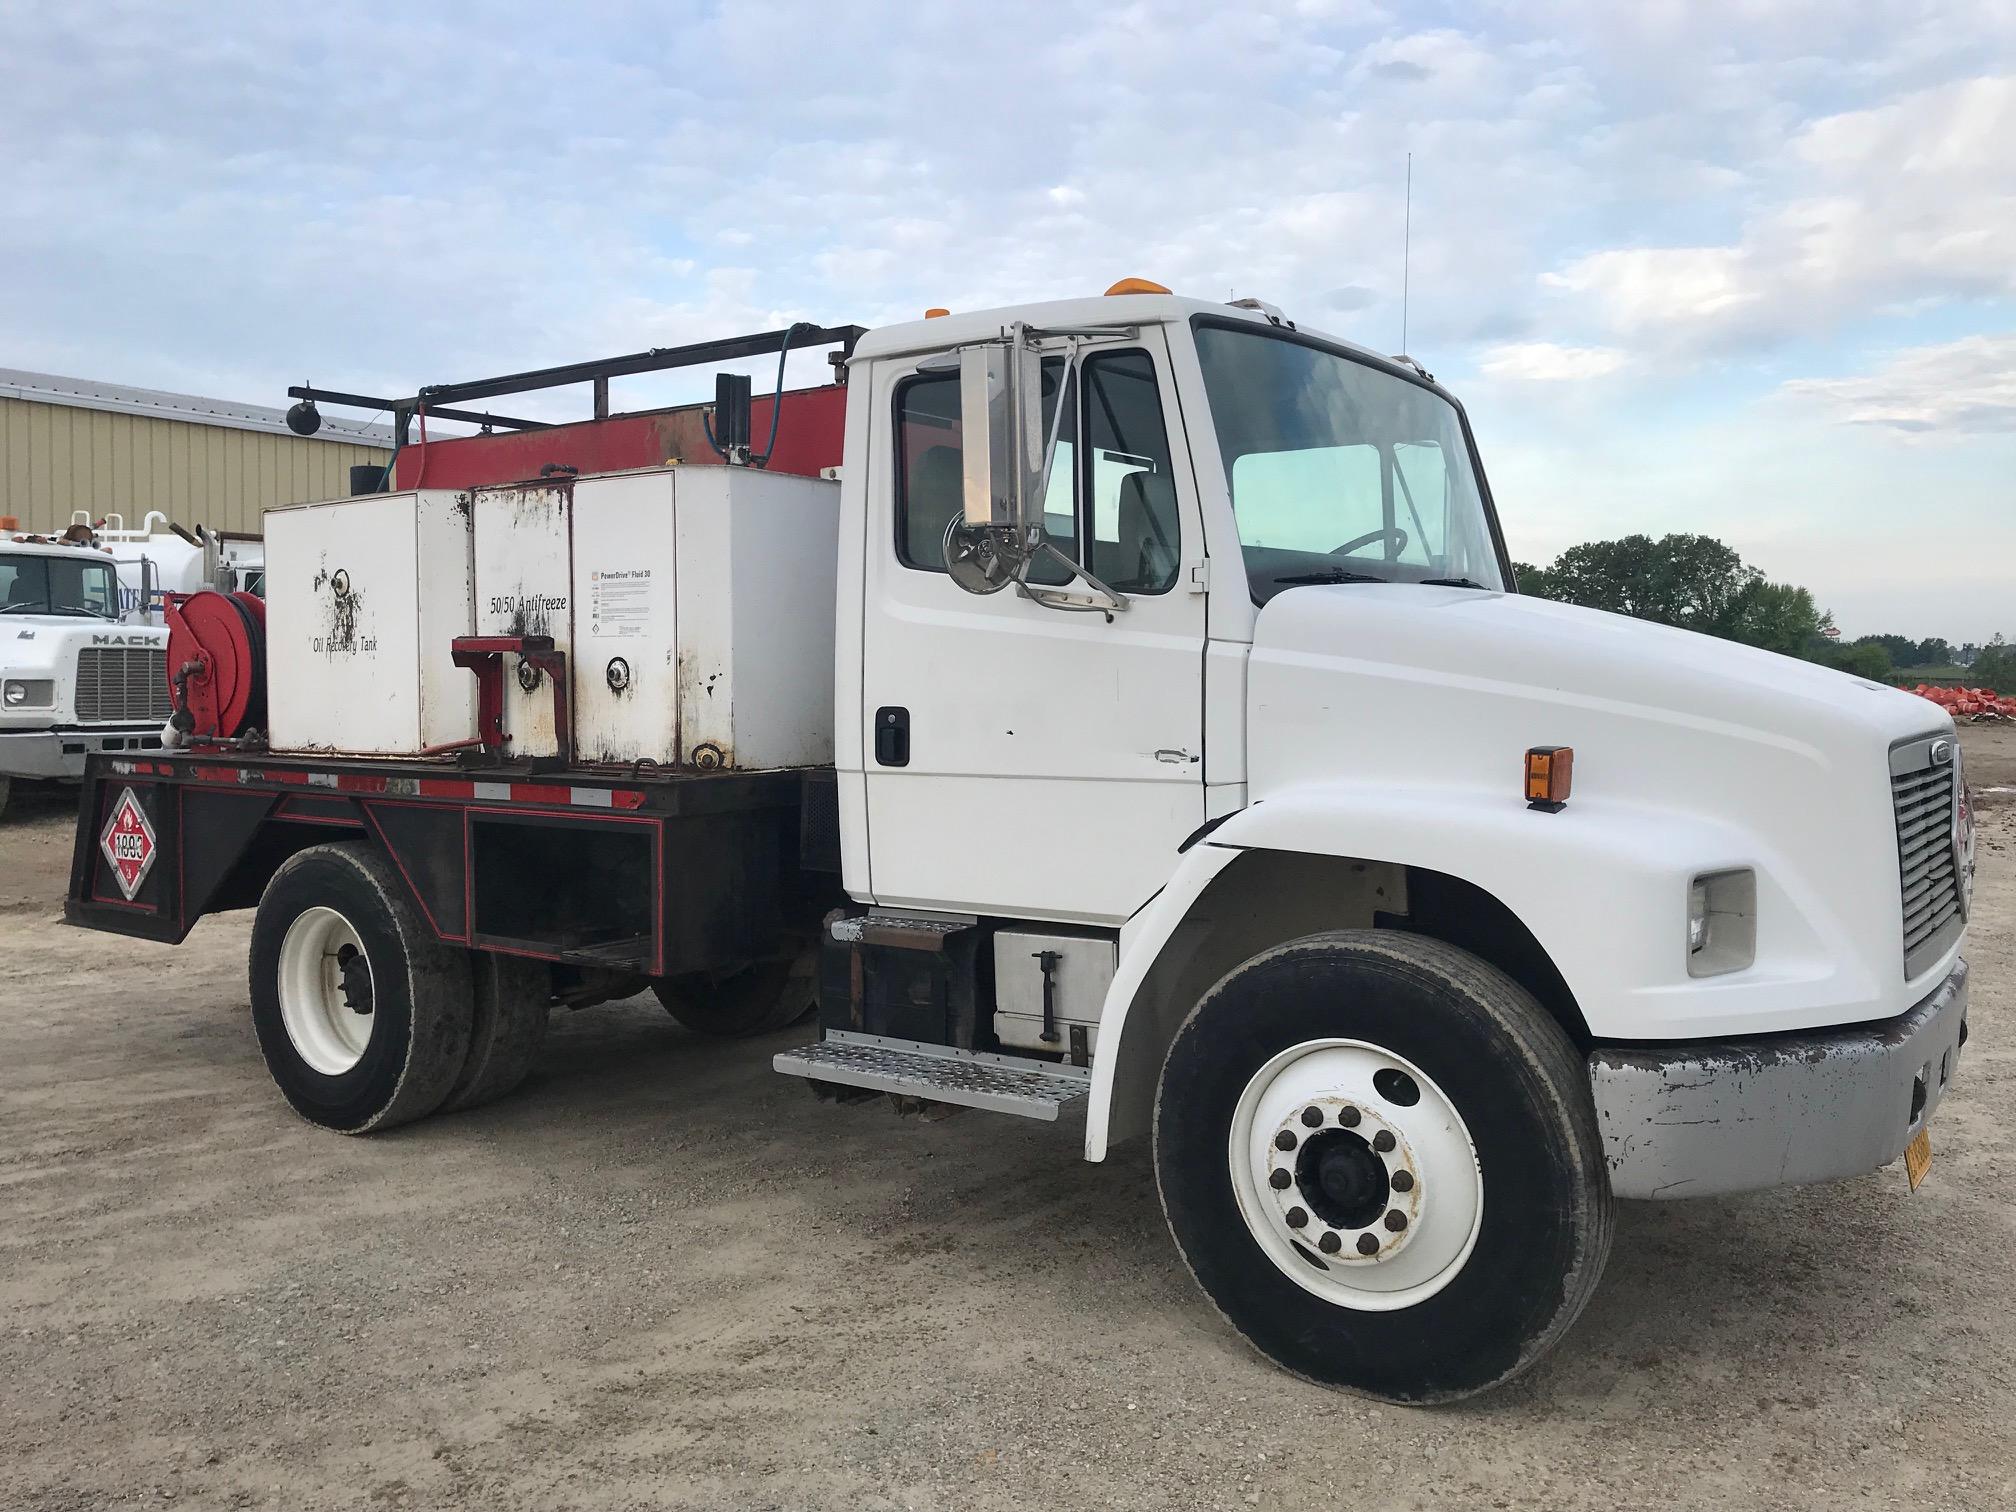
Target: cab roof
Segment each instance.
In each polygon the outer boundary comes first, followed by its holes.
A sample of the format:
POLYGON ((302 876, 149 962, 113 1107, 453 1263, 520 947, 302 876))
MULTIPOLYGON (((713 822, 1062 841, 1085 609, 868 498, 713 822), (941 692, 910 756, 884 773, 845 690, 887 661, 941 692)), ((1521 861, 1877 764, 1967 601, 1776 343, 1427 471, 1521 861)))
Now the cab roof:
MULTIPOLYGON (((1275 323, 1264 311, 1171 294, 1125 294, 1013 305, 904 322, 872 329, 859 339, 852 354, 855 361, 963 346, 997 337, 1008 323, 1023 321, 1038 327, 1066 327, 1096 325, 1165 325, 1183 323, 1195 316, 1247 321, 1263 329, 1275 323)), ((1393 359, 1374 349, 1300 325, 1284 310, 1281 323, 1302 333, 1390 364, 1393 359)))
POLYGON ((80 555, 101 560, 108 565, 115 565, 112 552, 102 546, 22 539, 19 535, 0 535, 0 554, 11 555, 22 554, 75 557, 80 555))

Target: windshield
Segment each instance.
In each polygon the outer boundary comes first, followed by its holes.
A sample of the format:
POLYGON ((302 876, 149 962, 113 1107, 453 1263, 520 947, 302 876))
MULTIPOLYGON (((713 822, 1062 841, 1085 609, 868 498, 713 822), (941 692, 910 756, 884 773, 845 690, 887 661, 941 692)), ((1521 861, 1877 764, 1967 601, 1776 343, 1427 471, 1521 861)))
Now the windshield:
POLYGON ((112 564, 87 557, 80 553, 75 558, 24 554, 0 554, 0 614, 71 614, 117 619, 118 589, 112 564))
POLYGON ((1452 581, 1497 590, 1505 587, 1460 417, 1452 404, 1425 386, 1333 352, 1258 330, 1199 322, 1196 341, 1253 595, 1259 603, 1298 584, 1369 581, 1400 582, 1452 581))

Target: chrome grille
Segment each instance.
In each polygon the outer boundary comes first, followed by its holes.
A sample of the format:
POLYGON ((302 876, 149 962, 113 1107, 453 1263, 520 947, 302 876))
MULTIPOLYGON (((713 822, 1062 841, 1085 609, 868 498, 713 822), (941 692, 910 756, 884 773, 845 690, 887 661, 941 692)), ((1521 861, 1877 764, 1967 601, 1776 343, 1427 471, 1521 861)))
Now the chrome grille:
POLYGON ((166 649, 146 647, 84 647, 79 652, 75 703, 79 723, 165 720, 172 711, 165 670, 166 649))
POLYGON ((1963 923, 1961 891, 1953 843, 1955 770, 1950 736, 1911 741, 1892 750, 1892 796, 1898 844, 1902 905, 1902 927, 1906 977, 1914 977, 1951 943, 1963 923), (1934 748, 1946 747, 1946 760, 1933 761, 1934 748))

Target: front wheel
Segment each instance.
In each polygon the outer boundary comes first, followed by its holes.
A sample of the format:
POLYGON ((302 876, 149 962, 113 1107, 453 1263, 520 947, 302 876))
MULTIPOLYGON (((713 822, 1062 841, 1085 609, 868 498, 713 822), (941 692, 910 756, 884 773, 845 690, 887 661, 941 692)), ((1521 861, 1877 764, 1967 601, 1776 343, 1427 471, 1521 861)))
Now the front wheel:
POLYGON ((1528 993, 1480 959, 1437 940, 1385 930, 1313 935, 1258 955, 1222 980, 1185 1020, 1166 1059, 1155 1114, 1155 1166, 1165 1212, 1184 1260, 1223 1315, 1262 1353, 1302 1377, 1385 1400, 1419 1403, 1453 1400, 1505 1382, 1546 1354, 1592 1295, 1610 1246, 1612 1202, 1584 1063, 1567 1036, 1528 993))

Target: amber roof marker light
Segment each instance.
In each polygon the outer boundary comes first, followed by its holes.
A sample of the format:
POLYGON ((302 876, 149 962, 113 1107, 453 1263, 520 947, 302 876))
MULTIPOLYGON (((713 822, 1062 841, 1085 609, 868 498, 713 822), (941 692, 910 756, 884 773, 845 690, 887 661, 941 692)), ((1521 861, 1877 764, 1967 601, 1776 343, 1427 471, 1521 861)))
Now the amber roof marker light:
POLYGON ((1131 294, 1149 294, 1166 295, 1172 292, 1169 288, 1144 278, 1128 277, 1117 281, 1105 291, 1107 297, 1131 294))
POLYGON ((1571 791, 1573 771, 1573 748, 1565 746, 1541 746, 1527 749, 1524 765, 1525 795, 1529 808, 1550 813, 1558 812, 1565 807, 1571 791))

